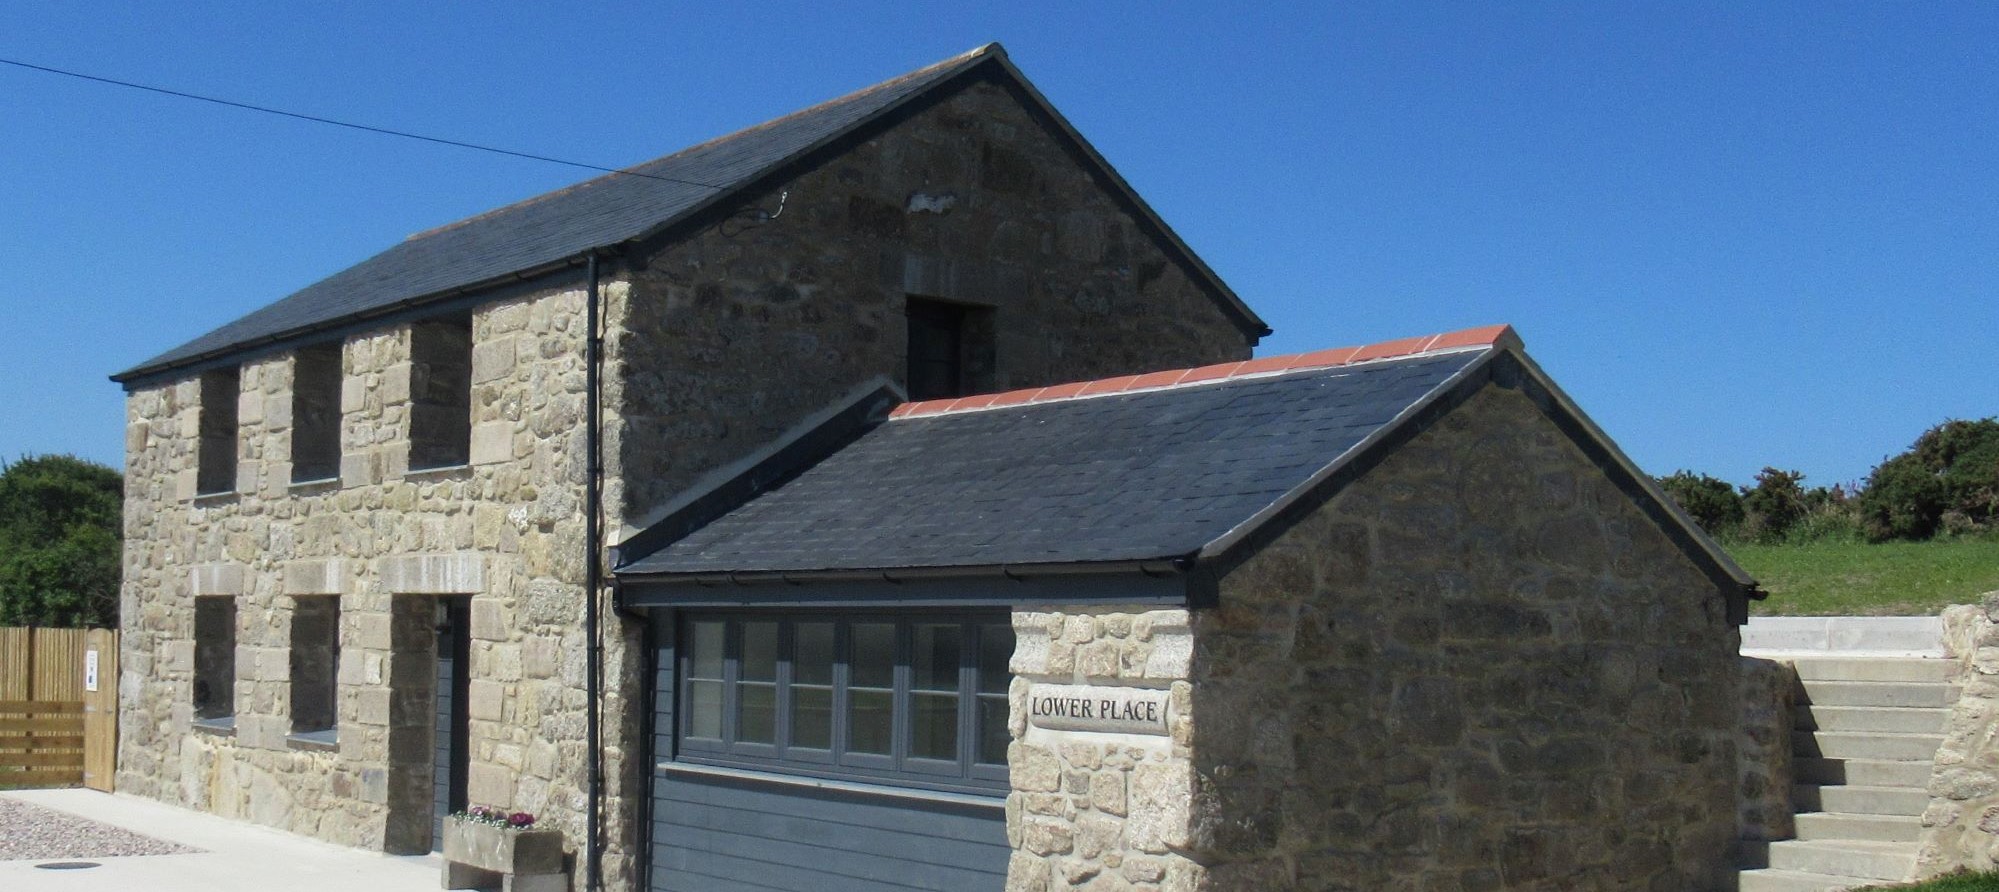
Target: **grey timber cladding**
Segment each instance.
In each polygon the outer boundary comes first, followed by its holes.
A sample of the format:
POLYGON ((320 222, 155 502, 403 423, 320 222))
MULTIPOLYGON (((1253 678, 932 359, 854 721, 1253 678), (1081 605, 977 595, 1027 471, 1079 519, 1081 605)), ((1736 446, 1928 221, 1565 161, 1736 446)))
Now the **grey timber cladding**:
POLYGON ((655 780, 651 888, 663 892, 881 892, 888 890, 933 890, 937 892, 997 892, 1004 887, 1009 853, 1001 799, 984 805, 910 799, 742 779, 682 776, 669 771, 655 780))
POLYGON ((1410 409, 1421 404, 1490 351, 1477 350, 1209 384, 888 421, 823 461, 696 531, 620 568, 620 576, 1154 560, 1192 555, 1274 504, 1410 409))

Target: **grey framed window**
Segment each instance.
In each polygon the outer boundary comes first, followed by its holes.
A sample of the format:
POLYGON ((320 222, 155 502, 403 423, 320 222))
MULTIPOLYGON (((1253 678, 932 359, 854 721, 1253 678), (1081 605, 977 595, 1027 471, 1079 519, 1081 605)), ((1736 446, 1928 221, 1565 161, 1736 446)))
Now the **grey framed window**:
POLYGON ((677 757, 684 761, 895 783, 944 790, 1005 790, 1009 662, 1015 641, 1006 612, 897 614, 830 612, 780 614, 744 611, 683 614, 679 629, 677 757))

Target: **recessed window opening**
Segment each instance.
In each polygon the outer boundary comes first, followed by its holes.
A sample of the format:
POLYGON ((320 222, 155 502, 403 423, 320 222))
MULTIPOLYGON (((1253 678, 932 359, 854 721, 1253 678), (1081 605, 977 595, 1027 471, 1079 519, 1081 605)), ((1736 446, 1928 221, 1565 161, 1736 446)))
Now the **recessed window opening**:
POLYGON ((196 719, 205 724, 226 725, 233 723, 236 631, 236 605, 233 596, 200 596, 195 599, 193 706, 196 719))
POLYGON ((1008 616, 798 614, 714 613, 690 615, 682 625, 679 666, 681 691, 679 741, 682 760, 947 789, 1005 789, 1009 669, 1014 639, 1008 616))
POLYGON ((237 485, 238 435, 238 405, 241 394, 240 367, 232 367, 202 373, 199 379, 199 439, 197 453, 197 493, 203 495, 233 492, 237 485))
POLYGON ((412 351, 409 466, 413 469, 446 467, 467 464, 470 453, 470 432, 472 336, 470 314, 421 321, 412 326, 411 347, 412 351))
POLYGON ((910 297, 906 306, 908 335, 906 379, 911 400, 947 398, 993 390, 995 360, 993 310, 988 308, 910 297))
POLYGON ((292 616, 290 657, 292 728, 293 734, 322 737, 330 741, 336 726, 335 707, 338 675, 340 598, 336 596, 297 597, 292 616))
POLYGON ((292 397, 292 436, 291 443, 292 483, 331 479, 338 476, 341 447, 340 394, 342 375, 342 344, 334 343, 303 348, 295 352, 292 397))

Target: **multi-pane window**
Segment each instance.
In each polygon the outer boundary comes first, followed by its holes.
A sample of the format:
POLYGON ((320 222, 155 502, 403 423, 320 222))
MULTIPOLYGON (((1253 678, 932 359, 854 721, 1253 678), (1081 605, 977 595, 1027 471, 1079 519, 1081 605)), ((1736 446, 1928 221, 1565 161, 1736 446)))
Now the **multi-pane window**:
POLYGON ((943 789, 1004 789, 1006 778, 1008 662, 1015 642, 1006 613, 883 616, 826 613, 778 615, 747 613, 696 613, 683 618, 679 647, 679 747, 682 760, 891 781, 943 789))

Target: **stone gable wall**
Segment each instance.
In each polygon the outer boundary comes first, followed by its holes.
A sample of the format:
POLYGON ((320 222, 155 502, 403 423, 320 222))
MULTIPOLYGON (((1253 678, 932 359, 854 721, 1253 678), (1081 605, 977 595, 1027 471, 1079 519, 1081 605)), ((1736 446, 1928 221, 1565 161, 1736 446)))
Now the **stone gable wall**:
POLYGON ((700 476, 746 455, 866 381, 879 376, 902 383, 907 333, 903 311, 909 294, 992 308, 997 354, 996 391, 1249 358, 1252 340, 1002 87, 980 82, 785 183, 741 200, 743 210, 775 211, 785 191, 782 215, 760 226, 744 215, 704 228, 633 262, 631 301, 613 305, 611 399, 623 420, 612 441, 617 470, 611 494, 627 524, 638 528, 700 476))
POLYGON ((1202 868, 1196 888, 1208 890, 1703 890, 1733 888, 1739 698, 1736 632, 1717 588, 1520 393, 1491 385, 1398 450, 1222 580, 1219 608, 1194 612, 1190 741, 1193 801, 1183 854, 1202 868))

